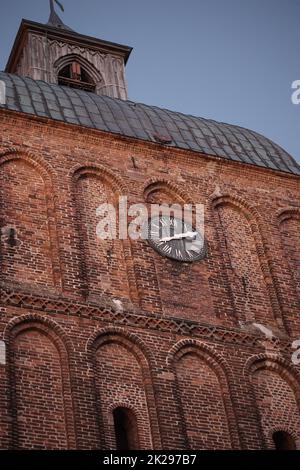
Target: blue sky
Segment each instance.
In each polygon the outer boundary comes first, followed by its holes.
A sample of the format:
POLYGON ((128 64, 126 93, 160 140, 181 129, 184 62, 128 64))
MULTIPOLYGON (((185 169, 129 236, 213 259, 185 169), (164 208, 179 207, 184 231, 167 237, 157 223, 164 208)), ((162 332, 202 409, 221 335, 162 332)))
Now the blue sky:
MULTIPOLYGON (((281 145, 300 162, 300 107, 291 103, 291 85, 294 80, 300 80, 300 30, 299 26, 300 12, 300 0, 112 0, 108 1, 97 0, 61 0, 65 7, 65 13, 59 13, 66 24, 78 32, 135 47, 127 66, 127 77, 130 99, 186 113, 240 125, 260 132, 281 145)), ((1 7, 0 26, 0 69, 4 69, 17 29, 22 17, 43 23, 47 22, 49 14, 49 0, 0 0, 1 7)))

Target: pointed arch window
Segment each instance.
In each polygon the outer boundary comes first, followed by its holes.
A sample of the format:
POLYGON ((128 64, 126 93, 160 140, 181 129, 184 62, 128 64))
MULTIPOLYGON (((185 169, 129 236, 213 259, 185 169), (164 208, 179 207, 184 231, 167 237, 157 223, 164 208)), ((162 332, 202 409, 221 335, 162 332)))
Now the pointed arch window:
POLYGON ((135 414, 130 409, 126 408, 118 407, 113 412, 114 424, 116 443, 116 450, 139 450, 139 442, 138 435, 137 422, 135 414))
POLYGON ((292 436, 288 433, 284 431, 277 431, 272 435, 275 446, 275 450, 296 450, 296 444, 292 436))
POLYGON ((61 85, 84 90, 86 91, 95 92, 95 84, 93 80, 85 69, 78 62, 74 61, 73 62, 65 66, 59 71, 58 76, 58 84, 61 85))

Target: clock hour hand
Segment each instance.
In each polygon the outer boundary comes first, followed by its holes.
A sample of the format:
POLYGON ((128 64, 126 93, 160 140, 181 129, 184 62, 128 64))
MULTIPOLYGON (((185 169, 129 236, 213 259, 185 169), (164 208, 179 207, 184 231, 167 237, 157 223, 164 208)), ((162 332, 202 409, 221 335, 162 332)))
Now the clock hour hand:
POLYGON ((173 235, 175 236, 165 237, 160 240, 160 241, 164 242, 168 242, 174 240, 180 240, 185 239, 189 241, 191 241, 195 239, 197 235, 197 232, 193 232, 189 231, 184 233, 173 235))

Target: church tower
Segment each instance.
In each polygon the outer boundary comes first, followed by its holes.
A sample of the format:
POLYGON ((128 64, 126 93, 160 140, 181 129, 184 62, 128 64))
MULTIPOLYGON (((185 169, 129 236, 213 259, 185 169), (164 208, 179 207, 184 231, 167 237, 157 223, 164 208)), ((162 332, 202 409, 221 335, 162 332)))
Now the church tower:
POLYGON ((300 450, 300 166, 291 155, 267 137, 245 128, 127 100, 124 70, 131 48, 75 33, 56 14, 53 0, 47 25, 23 19, 5 72, 0 73, 0 171, 0 449, 19 450, 155 450, 178 451, 187 458, 194 450, 300 450), (149 240, 131 235, 142 219, 134 216, 145 216, 149 229, 149 240), (198 208, 204 208, 205 232, 203 238, 197 219, 198 208), (152 209, 161 204, 162 218, 153 216, 152 209), (110 224, 105 237, 101 234, 107 214, 110 224), (194 218, 184 217, 192 207, 194 218), (127 237, 124 225, 132 230, 127 237))
POLYGON ((104 95, 125 100, 127 99, 127 89, 125 77, 125 66, 132 50, 130 47, 109 42, 77 33, 63 23, 54 8, 54 0, 50 0, 50 16, 47 24, 42 24, 26 20, 22 20, 13 48, 6 67, 6 72, 50 83, 77 88, 92 92, 98 95, 104 95))

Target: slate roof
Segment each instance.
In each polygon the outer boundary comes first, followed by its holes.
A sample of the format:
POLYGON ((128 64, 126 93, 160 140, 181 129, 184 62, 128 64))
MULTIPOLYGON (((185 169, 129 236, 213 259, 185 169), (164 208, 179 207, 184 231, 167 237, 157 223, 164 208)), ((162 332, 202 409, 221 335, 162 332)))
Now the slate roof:
POLYGON ((0 72, 0 79, 6 83, 6 105, 0 105, 1 108, 43 117, 113 133, 146 141, 158 142, 169 147, 185 149, 239 162, 300 175, 300 167, 290 155, 279 146, 265 137, 253 131, 238 126, 221 123, 211 120, 178 113, 152 106, 116 99, 66 87, 60 86, 0 72))

